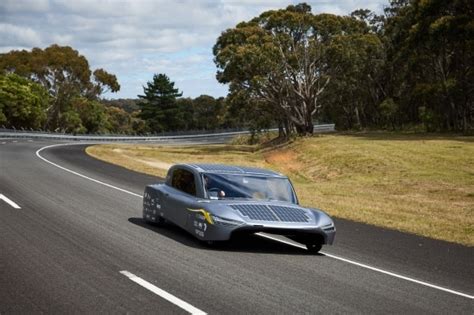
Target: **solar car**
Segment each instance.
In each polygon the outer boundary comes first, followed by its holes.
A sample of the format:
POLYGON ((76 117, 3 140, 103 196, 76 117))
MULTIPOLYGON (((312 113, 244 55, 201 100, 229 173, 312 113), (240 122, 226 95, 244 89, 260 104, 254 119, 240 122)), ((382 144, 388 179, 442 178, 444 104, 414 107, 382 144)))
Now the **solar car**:
POLYGON ((168 221, 184 229, 200 240, 209 242, 229 240, 235 233, 251 233, 262 232, 283 235, 295 241, 306 245, 307 249, 317 253, 325 244, 332 245, 336 231, 333 220, 322 210, 300 206, 292 184, 286 176, 264 169, 215 164, 176 164, 169 169, 164 183, 148 185, 145 189, 143 200, 143 219, 147 222, 159 225, 168 221))

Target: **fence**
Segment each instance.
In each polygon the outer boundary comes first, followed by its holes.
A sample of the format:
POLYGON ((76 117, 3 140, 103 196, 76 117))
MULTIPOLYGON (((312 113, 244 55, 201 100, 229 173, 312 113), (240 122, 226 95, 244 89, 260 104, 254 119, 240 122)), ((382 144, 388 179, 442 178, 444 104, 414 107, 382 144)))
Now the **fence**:
MULTIPOLYGON (((22 138, 48 140, 79 141, 95 141, 99 142, 103 141, 107 142, 111 142, 115 141, 120 142, 151 141, 175 141, 210 140, 208 141, 217 140, 223 141, 234 137, 240 135, 250 134, 250 131, 233 131, 198 134, 200 133, 186 134, 165 135, 159 136, 134 136, 112 135, 77 135, 58 133, 52 133, 32 131, 25 131, 5 129, 0 129, 0 137, 9 138, 22 138)), ((321 125, 314 125, 314 133, 323 133, 335 131, 335 124, 323 124, 321 125)), ((270 129, 267 131, 278 131, 278 129, 270 129)))

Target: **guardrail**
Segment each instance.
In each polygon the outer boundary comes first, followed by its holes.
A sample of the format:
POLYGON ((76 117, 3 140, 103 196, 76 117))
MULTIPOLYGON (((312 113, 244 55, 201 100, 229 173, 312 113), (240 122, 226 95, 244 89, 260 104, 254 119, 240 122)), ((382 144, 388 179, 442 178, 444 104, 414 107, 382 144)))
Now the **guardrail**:
MULTIPOLYGON (((185 141, 206 139, 210 140, 215 139, 223 140, 240 135, 250 134, 250 131, 239 131, 199 134, 178 135, 156 136, 125 136, 119 135, 115 136, 109 135, 110 136, 96 135, 77 135, 63 134, 43 133, 23 131, 15 131, 11 130, 9 131, 0 131, 0 137, 13 138, 22 138, 48 140, 79 141, 86 141, 111 142, 115 141, 120 142, 145 141, 178 141, 180 140, 185 141)), ((323 125, 314 125, 314 133, 323 133, 335 131, 335 124, 325 124, 323 125)), ((270 129, 267 131, 278 131, 278 129, 270 129)))

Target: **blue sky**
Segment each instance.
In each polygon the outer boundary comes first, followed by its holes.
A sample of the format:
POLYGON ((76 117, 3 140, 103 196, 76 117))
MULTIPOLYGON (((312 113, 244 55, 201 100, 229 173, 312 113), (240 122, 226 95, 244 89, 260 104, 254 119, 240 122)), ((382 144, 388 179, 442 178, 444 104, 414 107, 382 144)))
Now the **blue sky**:
MULTIPOLYGON (((134 98, 143 91, 142 86, 151 79, 154 73, 165 73, 174 81, 185 97, 196 97, 204 93, 217 97, 227 95, 227 86, 218 83, 215 78, 216 68, 213 62, 212 47, 220 33, 241 21, 248 20, 266 10, 283 8, 292 3, 298 3, 302 1, 236 0, 178 0, 174 1, 150 0, 69 0, 64 1, 46 0, 0 0, 0 52, 5 52, 15 49, 30 49, 34 47, 44 48, 54 43, 73 47, 88 59, 92 69, 102 68, 116 75, 121 85, 121 90, 117 93, 104 95, 108 98, 134 98)), ((380 13, 389 0, 329 0, 327 1, 306 1, 311 6, 314 13, 324 13, 347 14, 359 8, 367 8, 380 13)))

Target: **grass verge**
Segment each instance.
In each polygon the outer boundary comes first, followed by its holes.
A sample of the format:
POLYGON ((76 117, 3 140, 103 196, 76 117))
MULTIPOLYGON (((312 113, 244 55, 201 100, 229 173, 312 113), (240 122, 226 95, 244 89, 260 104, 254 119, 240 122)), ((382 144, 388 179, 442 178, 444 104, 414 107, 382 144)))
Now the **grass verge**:
POLYGON ((381 226, 466 245, 474 247, 474 137, 393 134, 387 133, 316 136, 297 140, 277 149, 261 149, 261 146, 235 145, 173 146, 143 145, 100 145, 89 147, 86 152, 92 156, 136 171, 163 177, 171 164, 183 162, 225 163, 269 168, 288 175, 294 184, 302 205, 322 208, 334 216, 381 226))

